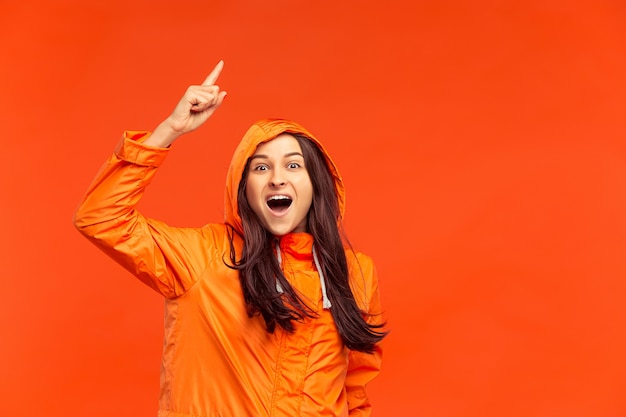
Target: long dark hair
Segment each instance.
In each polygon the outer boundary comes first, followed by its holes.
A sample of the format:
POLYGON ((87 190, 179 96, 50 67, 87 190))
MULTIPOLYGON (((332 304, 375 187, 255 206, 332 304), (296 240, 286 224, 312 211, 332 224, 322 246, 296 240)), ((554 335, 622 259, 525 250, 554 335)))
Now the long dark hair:
MULTIPOLYGON (((345 250, 338 225, 340 219, 338 199, 334 181, 322 152, 311 140, 304 136, 293 133, 302 150, 306 168, 313 186, 313 201, 307 216, 307 232, 313 236, 317 252, 319 264, 326 282, 327 293, 332 305, 331 312, 338 331, 348 349, 370 353, 374 351, 375 345, 385 337, 386 332, 382 331, 384 324, 372 324, 365 321, 369 314, 359 309, 349 283, 349 270, 345 250)), ((230 235, 230 267, 239 270, 240 280, 249 317, 259 314, 264 318, 268 332, 273 333, 277 324, 288 332, 294 332, 293 322, 318 315, 300 297, 285 278, 274 253, 275 237, 263 227, 246 199, 246 187, 249 164, 248 160, 238 187, 238 210, 243 226, 243 246, 241 258, 237 260, 233 241, 234 235, 230 235), (276 291, 277 281, 283 289, 283 295, 276 291)))

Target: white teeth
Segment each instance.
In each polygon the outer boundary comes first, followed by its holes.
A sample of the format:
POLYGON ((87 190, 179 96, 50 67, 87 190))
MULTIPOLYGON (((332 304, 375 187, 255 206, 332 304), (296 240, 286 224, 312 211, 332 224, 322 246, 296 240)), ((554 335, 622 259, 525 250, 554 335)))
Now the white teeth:
POLYGON ((291 199, 290 197, 283 195, 276 195, 269 197, 268 201, 275 200, 282 200, 291 199))

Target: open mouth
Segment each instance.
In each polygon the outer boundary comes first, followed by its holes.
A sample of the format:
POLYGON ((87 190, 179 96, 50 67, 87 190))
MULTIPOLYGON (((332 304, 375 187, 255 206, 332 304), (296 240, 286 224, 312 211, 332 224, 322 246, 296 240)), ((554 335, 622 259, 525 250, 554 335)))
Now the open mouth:
POLYGON ((292 199, 290 197, 282 195, 274 195, 267 200, 267 204, 270 209, 275 212, 280 213, 284 212, 289 208, 292 203, 292 199))

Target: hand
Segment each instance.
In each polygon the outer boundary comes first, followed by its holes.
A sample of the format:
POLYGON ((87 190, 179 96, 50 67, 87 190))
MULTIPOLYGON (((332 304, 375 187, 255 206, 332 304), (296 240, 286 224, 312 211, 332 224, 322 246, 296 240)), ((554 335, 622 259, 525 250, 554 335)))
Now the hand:
POLYGON ((171 145, 179 136, 192 131, 201 126, 219 107, 222 103, 227 93, 223 91, 215 84, 222 70, 224 63, 220 60, 215 67, 201 85, 190 86, 181 99, 170 116, 156 128, 153 133, 144 143, 148 145, 164 147, 171 145))

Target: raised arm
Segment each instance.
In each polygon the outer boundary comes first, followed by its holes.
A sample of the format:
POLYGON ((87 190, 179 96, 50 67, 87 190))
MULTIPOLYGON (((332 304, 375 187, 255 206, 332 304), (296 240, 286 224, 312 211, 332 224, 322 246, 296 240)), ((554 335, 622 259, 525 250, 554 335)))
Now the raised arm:
POLYGON ((201 85, 190 86, 181 99, 170 116, 159 125, 148 139, 144 142, 146 145, 158 147, 168 147, 179 137, 196 129, 202 125, 221 105, 227 93, 223 91, 215 84, 221 72, 224 65, 223 61, 219 61, 218 63, 201 85))
POLYGON ((214 84, 223 66, 221 60, 202 85, 189 87, 171 115, 151 134, 147 132, 126 132, 116 149, 99 171, 74 215, 74 226, 89 240, 145 283, 166 297, 178 296, 192 286, 207 264, 206 251, 195 253, 190 249, 206 245, 211 238, 209 229, 186 229, 171 227, 161 222, 146 218, 137 211, 136 207, 155 174, 169 151, 168 146, 181 135, 196 129, 206 121, 222 103, 225 94, 214 84))

